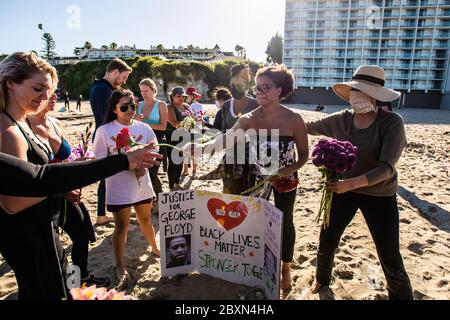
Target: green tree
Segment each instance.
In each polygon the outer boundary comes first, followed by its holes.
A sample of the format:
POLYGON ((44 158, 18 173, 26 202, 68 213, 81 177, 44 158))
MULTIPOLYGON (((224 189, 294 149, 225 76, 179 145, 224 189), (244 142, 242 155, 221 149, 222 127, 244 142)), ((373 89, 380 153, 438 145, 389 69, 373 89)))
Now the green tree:
POLYGON ((194 48, 195 47, 191 44, 187 46, 188 51, 189 50, 193 50, 194 48))
POLYGON ((44 48, 41 52, 46 60, 50 60, 57 56, 56 51, 55 53, 56 45, 56 44, 51 34, 46 32, 47 33, 44 33, 41 39, 44 41, 44 48))
POLYGON ((109 47, 112 49, 117 49, 118 47, 117 43, 113 42, 112 42, 109 47))
POLYGON ((88 49, 88 50, 93 48, 93 45, 88 41, 86 41, 83 48, 88 49))
POLYGON ((246 50, 243 46, 237 45, 235 47, 235 51, 237 52, 238 56, 243 57, 245 60, 246 58, 246 50))
POLYGON ((156 48, 158 51, 161 51, 165 49, 163 45, 164 44, 158 44, 156 48))
POLYGON ((102 44, 101 49, 109 49, 109 46, 107 45, 103 45, 102 44))
POLYGON ((267 56, 266 61, 272 63, 282 63, 283 53, 283 37, 277 33, 276 34, 276 35, 272 37, 268 44, 267 48, 265 52, 267 56))

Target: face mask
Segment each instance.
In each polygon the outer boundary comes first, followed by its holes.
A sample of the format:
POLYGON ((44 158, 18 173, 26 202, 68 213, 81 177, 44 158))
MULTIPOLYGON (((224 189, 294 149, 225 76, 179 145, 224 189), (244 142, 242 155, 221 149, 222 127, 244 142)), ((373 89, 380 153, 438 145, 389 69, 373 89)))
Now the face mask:
POLYGON ((218 109, 221 109, 221 105, 222 106, 220 102, 221 101, 216 100, 218 101, 215 101, 215 104, 218 109))
POLYGON ((350 103, 352 108, 357 114, 361 114, 370 112, 375 111, 375 109, 371 101, 371 98, 366 94, 360 91, 350 91, 350 103))

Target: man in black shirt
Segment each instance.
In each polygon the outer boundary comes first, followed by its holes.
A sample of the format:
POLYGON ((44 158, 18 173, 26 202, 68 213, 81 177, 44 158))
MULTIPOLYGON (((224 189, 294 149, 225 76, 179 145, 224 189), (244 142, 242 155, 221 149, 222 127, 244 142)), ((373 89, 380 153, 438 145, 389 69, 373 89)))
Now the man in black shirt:
MULTIPOLYGON (((95 139, 95 132, 104 122, 105 117, 108 110, 108 102, 114 90, 119 88, 126 83, 128 76, 132 73, 132 68, 127 65, 123 60, 116 58, 108 64, 104 78, 100 80, 95 81, 91 89, 90 98, 90 102, 95 121, 95 129, 93 137, 95 139)), ((97 217, 96 223, 100 225, 113 221, 113 218, 106 215, 105 200, 106 189, 104 180, 101 181, 98 188, 97 217)))

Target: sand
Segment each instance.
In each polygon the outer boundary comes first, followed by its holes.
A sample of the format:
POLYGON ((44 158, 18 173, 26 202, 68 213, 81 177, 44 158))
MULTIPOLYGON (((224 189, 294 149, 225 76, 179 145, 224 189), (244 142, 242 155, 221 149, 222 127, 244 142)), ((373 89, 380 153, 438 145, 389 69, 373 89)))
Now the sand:
MULTIPOLYGON (((399 182, 398 201, 400 213, 400 235, 401 253, 412 284, 415 299, 450 299, 450 158, 450 111, 417 109, 398 110, 405 119, 408 144, 398 164, 399 182)), ((294 221, 296 228, 296 239, 294 259, 292 264, 293 290, 281 298, 296 300, 305 299, 370 300, 387 298, 386 284, 369 231, 360 211, 343 235, 335 260, 332 283, 329 290, 324 290, 319 294, 312 294, 307 290, 314 276, 320 226, 314 222, 320 201, 317 185, 319 174, 310 161, 300 171, 301 179, 295 206, 294 221)), ((236 299, 243 286, 231 283, 203 275, 193 274, 183 277, 161 278, 159 260, 150 254, 149 247, 139 230, 137 222, 133 216, 132 223, 136 227, 129 231, 125 262, 133 280, 126 291, 135 299, 236 299)), ((97 276, 113 277, 113 257, 111 239, 114 223, 103 226, 95 226, 97 241, 90 246, 89 269, 97 276)), ((83 103, 82 113, 70 112, 53 114, 64 122, 66 138, 73 144, 77 141, 79 132, 92 120, 89 103, 83 103)), ((0 299, 15 299, 17 290, 14 274, 0 256, 0 299)), ((341 108, 328 106, 324 112, 313 112, 314 106, 289 105, 299 111, 305 121, 317 119, 341 108)), ((84 198, 94 223, 96 218, 96 197, 97 185, 92 185, 83 189, 84 198)), ((191 184, 191 188, 200 188, 215 191, 221 191, 221 180, 203 181, 185 179, 183 184, 191 184)), ((201 175, 214 167, 211 162, 199 167, 201 175)), ((70 254, 71 243, 68 235, 63 235, 63 241, 70 254)), ((254 298, 254 289, 245 287, 248 299, 254 298)), ((160 168, 160 176, 167 191, 167 177, 160 168)), ((309 136, 310 148, 319 138, 309 136)), ((208 104, 208 109, 213 115, 214 106, 208 104)))

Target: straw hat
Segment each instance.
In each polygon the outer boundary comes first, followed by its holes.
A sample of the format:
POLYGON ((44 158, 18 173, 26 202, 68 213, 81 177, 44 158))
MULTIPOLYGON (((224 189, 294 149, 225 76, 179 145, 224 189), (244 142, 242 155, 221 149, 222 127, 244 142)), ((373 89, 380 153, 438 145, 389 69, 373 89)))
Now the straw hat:
POLYGON ((373 65, 364 65, 357 68, 352 77, 352 81, 334 84, 333 87, 334 92, 341 98, 349 102, 351 88, 354 88, 365 93, 369 96, 379 101, 386 102, 398 99, 401 95, 401 93, 384 87, 385 83, 385 70, 379 66, 373 65))

